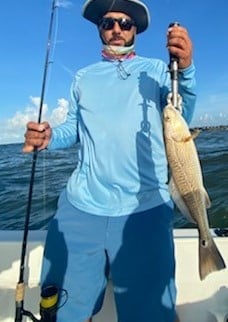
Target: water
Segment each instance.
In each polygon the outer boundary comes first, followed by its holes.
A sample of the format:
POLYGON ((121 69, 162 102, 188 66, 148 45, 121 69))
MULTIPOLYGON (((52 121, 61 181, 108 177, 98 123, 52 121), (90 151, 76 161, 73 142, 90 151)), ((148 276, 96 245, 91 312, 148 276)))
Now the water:
MULTIPOLYGON (((205 186, 211 201, 211 207, 208 211, 209 224, 211 228, 216 227, 224 228, 228 227, 228 130, 227 129, 212 129, 201 132, 195 141, 199 155, 203 173, 204 183, 205 186)), ((176 227, 194 227, 194 225, 190 224, 181 216, 177 212, 175 224, 176 227)))
MULTIPOLYGON (((22 144, 13 144, 9 145, 0 145, 0 230, 6 230, 23 229, 27 206, 32 160, 32 154, 22 154, 22 144)), ((228 227, 228 133, 227 129, 211 129, 213 130, 202 131, 196 140, 197 147, 202 166, 205 185, 213 205, 208 211, 210 227, 219 227, 223 228, 228 227)), ((30 221, 29 229, 42 229, 46 228, 48 222, 55 212, 58 197, 60 192, 66 184, 67 180, 76 164, 76 156, 75 147, 71 149, 40 153, 37 162, 30 221)), ((194 225, 190 224, 176 211, 175 222, 175 227, 194 227, 194 225)))

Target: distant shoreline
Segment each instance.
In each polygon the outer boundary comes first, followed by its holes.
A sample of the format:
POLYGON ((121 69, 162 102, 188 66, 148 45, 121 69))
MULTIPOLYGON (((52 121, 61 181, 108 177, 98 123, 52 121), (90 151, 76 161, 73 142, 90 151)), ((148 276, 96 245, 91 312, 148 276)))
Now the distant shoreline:
MULTIPOLYGON (((228 129, 228 125, 219 125, 215 126, 215 125, 213 126, 194 126, 190 127, 190 130, 194 130, 207 131, 219 130, 223 131, 227 131, 228 129)), ((21 142, 14 142, 12 143, 0 143, 0 146, 7 145, 16 144, 14 145, 23 144, 25 143, 21 142)))
POLYGON ((190 128, 193 129, 197 129, 202 131, 207 130, 228 130, 228 125, 219 125, 217 126, 195 126, 190 128))

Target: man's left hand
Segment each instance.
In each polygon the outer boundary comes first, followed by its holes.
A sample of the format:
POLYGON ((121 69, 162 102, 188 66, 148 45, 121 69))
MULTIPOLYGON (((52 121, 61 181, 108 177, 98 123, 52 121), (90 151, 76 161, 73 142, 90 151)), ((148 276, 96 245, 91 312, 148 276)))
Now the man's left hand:
POLYGON ((167 47, 170 53, 170 54, 175 56, 179 59, 178 63, 179 69, 183 69, 188 67, 192 62, 192 42, 188 34, 188 31, 184 27, 176 25, 174 25, 168 29, 167 36, 167 47))

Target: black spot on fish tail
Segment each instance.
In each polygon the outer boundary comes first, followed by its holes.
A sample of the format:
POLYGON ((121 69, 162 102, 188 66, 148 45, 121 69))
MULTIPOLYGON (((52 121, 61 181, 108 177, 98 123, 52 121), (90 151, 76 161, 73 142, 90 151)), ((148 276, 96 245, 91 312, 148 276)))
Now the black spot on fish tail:
POLYGON ((207 275, 213 272, 221 270, 225 268, 226 266, 222 256, 217 247, 212 237, 211 237, 207 239, 200 239, 199 242, 199 270, 200 278, 201 280, 205 279, 207 275))
POLYGON ((203 247, 207 247, 208 245, 208 244, 207 240, 204 239, 200 241, 201 243, 202 248, 203 247))

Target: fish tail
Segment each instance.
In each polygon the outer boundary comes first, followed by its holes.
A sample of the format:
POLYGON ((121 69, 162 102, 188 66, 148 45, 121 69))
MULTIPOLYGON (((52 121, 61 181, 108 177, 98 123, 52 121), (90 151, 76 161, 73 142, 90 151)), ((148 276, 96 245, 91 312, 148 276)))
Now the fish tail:
POLYGON ((201 280, 205 279, 206 276, 212 272, 221 270, 225 268, 226 266, 222 256, 219 251, 211 235, 210 238, 206 239, 201 239, 200 237, 199 244, 199 268, 200 278, 201 280))

